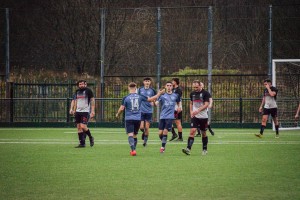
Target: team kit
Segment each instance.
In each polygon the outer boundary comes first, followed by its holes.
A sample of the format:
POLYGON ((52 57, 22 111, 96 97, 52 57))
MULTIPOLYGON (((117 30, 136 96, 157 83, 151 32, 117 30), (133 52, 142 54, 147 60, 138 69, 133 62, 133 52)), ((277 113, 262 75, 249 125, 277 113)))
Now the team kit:
MULTIPOLYGON (((172 133, 171 137, 168 141, 174 141, 183 142, 181 121, 182 119, 182 91, 180 87, 179 78, 174 78, 170 81, 167 81, 162 89, 157 92, 151 87, 152 79, 146 76, 143 80, 143 86, 138 88, 136 83, 132 82, 128 84, 128 94, 123 98, 120 106, 115 116, 119 118, 121 113, 124 112, 125 120, 125 130, 128 137, 128 141, 130 148, 130 156, 137 156, 136 148, 138 139, 137 137, 139 130, 142 134, 141 138, 143 142, 143 146, 146 148, 149 136, 149 130, 152 120, 154 107, 159 105, 160 111, 158 129, 158 134, 161 144, 159 151, 162 155, 165 152, 168 139, 168 132, 172 133)), ((206 155, 208 151, 208 142, 207 129, 213 137, 215 134, 210 125, 209 118, 209 110, 213 105, 213 100, 211 94, 204 89, 204 84, 198 80, 192 81, 192 90, 189 96, 190 101, 189 105, 190 123, 190 129, 186 147, 182 149, 183 154, 190 156, 195 137, 201 137, 202 141, 202 155, 206 155)), ((88 127, 89 120, 95 116, 95 99, 92 90, 88 88, 86 80, 79 80, 77 83, 78 88, 73 96, 69 113, 74 116, 78 134, 79 145, 75 148, 82 148, 86 147, 86 139, 88 135, 91 148, 94 146, 94 139, 88 127)), ((259 111, 262 115, 262 121, 259 134, 254 135, 261 139, 269 116, 270 114, 275 125, 276 134, 274 138, 279 138, 279 124, 277 114, 277 109, 276 98, 278 91, 272 84, 270 79, 265 79, 263 83, 265 87, 262 100, 259 111)), ((300 104, 296 116, 300 109, 300 104)))

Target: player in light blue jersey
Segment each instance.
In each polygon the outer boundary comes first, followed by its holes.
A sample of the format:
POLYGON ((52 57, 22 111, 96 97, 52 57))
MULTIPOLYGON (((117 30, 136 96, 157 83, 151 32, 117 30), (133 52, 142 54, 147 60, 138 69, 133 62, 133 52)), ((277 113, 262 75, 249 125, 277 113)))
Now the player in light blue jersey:
POLYGON ((142 95, 139 95, 135 92, 137 91, 137 87, 136 83, 132 82, 128 85, 129 93, 129 95, 125 96, 122 100, 122 104, 118 110, 117 114, 116 112, 116 117, 119 117, 120 113, 124 111, 125 109, 125 126, 126 132, 128 136, 128 141, 131 149, 130 154, 132 156, 136 156, 136 152, 137 138, 138 130, 140 126, 141 116, 141 112, 140 105, 141 107, 141 102, 146 101, 147 101, 151 102, 156 100, 163 92, 164 91, 159 91, 155 96, 151 97, 147 97, 142 95))
POLYGON ((161 108, 160 114, 159 129, 159 136, 162 142, 162 145, 159 152, 164 153, 166 147, 167 139, 168 132, 171 131, 172 127, 172 123, 175 118, 174 115, 175 109, 175 105, 177 105, 177 112, 181 112, 180 101, 181 101, 179 96, 177 93, 173 93, 172 88, 173 90, 173 87, 172 82, 168 81, 165 86, 165 93, 159 97, 157 101, 156 100, 156 105, 160 104, 161 108))
MULTIPOLYGON (((143 146, 145 147, 147 144, 149 133, 150 124, 152 121, 153 108, 154 104, 153 102, 143 101, 141 103, 141 120, 140 129, 143 133, 142 134, 142 140, 144 140, 143 146)), ((144 86, 139 88, 138 90, 138 94, 141 95, 148 97, 151 97, 156 95, 156 91, 151 87, 151 78, 147 77, 146 76, 143 80, 143 82, 144 86)))

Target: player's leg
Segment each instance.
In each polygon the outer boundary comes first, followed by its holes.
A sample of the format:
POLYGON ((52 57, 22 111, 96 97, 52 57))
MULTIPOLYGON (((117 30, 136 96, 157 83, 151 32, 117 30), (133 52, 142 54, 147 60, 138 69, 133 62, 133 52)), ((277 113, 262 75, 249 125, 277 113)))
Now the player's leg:
POLYGON ((77 148, 80 148, 85 147, 85 136, 84 131, 81 126, 83 121, 82 118, 82 113, 78 112, 76 112, 75 115, 75 122, 77 125, 78 135, 79 145, 75 147, 77 148))
POLYGON ((168 132, 172 130, 172 125, 173 119, 165 119, 165 125, 163 131, 162 138, 161 142, 162 140, 162 145, 160 149, 160 152, 163 153, 164 153, 166 147, 168 132))
POLYGON ((271 116, 275 126, 276 135, 275 138, 279 138, 279 123, 277 113, 277 108, 273 108, 272 110, 271 108, 271 116))
POLYGON ((134 125, 132 121, 133 120, 126 120, 125 125, 126 132, 128 136, 128 141, 131 151, 130 150, 130 155, 135 156, 136 154, 135 148, 134 133, 134 125))
MULTIPOLYGON (((168 141, 172 141, 178 137, 177 133, 176 133, 175 128, 172 123, 171 133, 172 131, 172 136, 170 140, 168 141)), ((174 118, 177 119, 178 115, 177 111, 175 111, 174 114, 174 118)))
POLYGON ((81 126, 83 131, 84 131, 85 139, 87 134, 87 137, 88 135, 90 141, 90 145, 91 147, 94 146, 94 140, 93 136, 92 136, 89 128, 88 127, 89 117, 90 119, 89 113, 85 112, 87 113, 83 113, 83 118, 81 126))
POLYGON ((133 134, 135 148, 135 150, 138 142, 137 136, 138 132, 138 131, 140 127, 140 123, 142 123, 138 120, 133 120, 134 132, 134 136, 133 134))
POLYGON ((254 135, 260 138, 262 138, 265 127, 266 129, 266 124, 268 119, 269 113, 270 115, 269 109, 264 109, 262 115, 262 120, 260 129, 260 133, 258 134, 256 134, 254 135))
POLYGON ((194 117, 194 118, 191 119, 191 127, 189 137, 187 141, 187 147, 182 149, 182 152, 186 154, 186 155, 190 155, 190 152, 192 148, 194 142, 194 138, 196 133, 196 131, 199 125, 199 119, 194 117))
POLYGON ((146 134, 144 134, 145 120, 145 113, 141 113, 141 117, 140 130, 142 133, 141 139, 144 140, 144 135, 146 134))
POLYGON ((214 132, 211 127, 211 123, 209 121, 208 123, 208 129, 212 136, 213 134, 213 137, 215 133, 214 132))
POLYGON ((144 136, 144 141, 143 145, 144 147, 148 144, 147 143, 149 136, 150 122, 151 121, 145 121, 144 136))
POLYGON ((175 141, 183 141, 182 132, 183 130, 181 122, 182 118, 182 112, 180 112, 179 114, 178 112, 177 119, 175 119, 176 126, 178 130, 178 139, 175 141))
POLYGON ((203 152, 202 150, 202 155, 206 155, 207 154, 208 138, 206 132, 208 125, 208 119, 200 119, 200 127, 202 138, 202 148, 203 152))

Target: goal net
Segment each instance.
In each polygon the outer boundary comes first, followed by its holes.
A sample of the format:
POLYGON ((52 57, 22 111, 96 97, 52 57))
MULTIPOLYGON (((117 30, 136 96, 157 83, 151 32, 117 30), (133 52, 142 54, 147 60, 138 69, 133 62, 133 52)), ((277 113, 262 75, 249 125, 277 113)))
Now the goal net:
MULTIPOLYGON (((278 108, 279 130, 291 130, 300 129, 300 121, 295 119, 295 115, 299 104, 300 98, 300 59, 272 59, 272 84, 278 89, 277 102, 278 108)), ((273 123, 273 131, 275 129, 273 123)))

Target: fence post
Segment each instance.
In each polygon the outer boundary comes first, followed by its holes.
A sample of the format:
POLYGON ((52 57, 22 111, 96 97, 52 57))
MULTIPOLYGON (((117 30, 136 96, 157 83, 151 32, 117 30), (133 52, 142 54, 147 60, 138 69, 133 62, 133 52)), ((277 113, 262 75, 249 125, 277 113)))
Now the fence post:
MULTIPOLYGON (((159 6, 157 9, 157 44, 157 60, 156 58, 157 64, 157 91, 159 91, 161 86, 161 10, 159 6)), ((157 123, 159 120, 159 106, 157 106, 157 123)))
POLYGON ((70 122, 70 112, 69 114, 70 102, 71 98, 67 98, 66 100, 67 100, 66 106, 67 105, 66 109, 67 115, 67 120, 65 121, 70 122))
MULTIPOLYGON (((213 19, 212 6, 209 6, 208 11, 208 91, 211 95, 212 93, 211 89, 212 83, 212 45, 213 27, 213 19)), ((209 116, 208 114, 209 119, 207 120, 211 121, 211 109, 209 109, 209 116)))
MULTIPOLYGON (((100 88, 101 86, 100 93, 100 98, 104 98, 104 90, 105 86, 104 79, 104 70, 105 48, 105 22, 106 12, 105 8, 101 8, 101 13, 100 30, 100 68, 100 88)), ((101 104, 100 109, 100 121, 103 121, 104 117, 104 103, 102 99, 100 103, 101 104)))
POLYGON ((240 115, 240 121, 239 119, 241 125, 243 122, 243 100, 240 96, 239 101, 240 115))
POLYGON ((269 5, 269 43, 268 48, 269 46, 268 53, 269 53, 268 58, 268 63, 269 67, 268 74, 269 78, 272 78, 272 5, 269 5))

